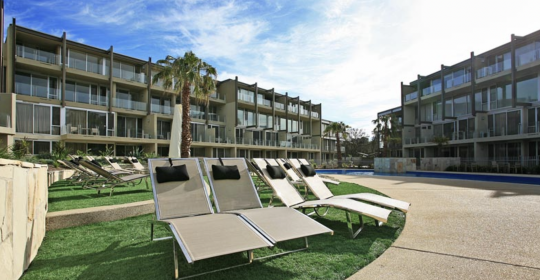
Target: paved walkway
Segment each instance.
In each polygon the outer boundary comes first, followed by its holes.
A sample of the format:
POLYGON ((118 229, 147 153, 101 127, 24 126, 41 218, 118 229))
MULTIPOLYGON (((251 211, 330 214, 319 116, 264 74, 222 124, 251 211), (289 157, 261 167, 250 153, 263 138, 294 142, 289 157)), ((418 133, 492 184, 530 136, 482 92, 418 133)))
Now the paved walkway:
POLYGON ((355 274, 349 279, 540 279, 540 186, 472 181, 403 177, 363 177, 343 175, 332 175, 340 180, 357 183, 380 191, 394 198, 409 201, 412 205, 408 213, 405 229, 395 243, 380 257, 372 263, 355 274))

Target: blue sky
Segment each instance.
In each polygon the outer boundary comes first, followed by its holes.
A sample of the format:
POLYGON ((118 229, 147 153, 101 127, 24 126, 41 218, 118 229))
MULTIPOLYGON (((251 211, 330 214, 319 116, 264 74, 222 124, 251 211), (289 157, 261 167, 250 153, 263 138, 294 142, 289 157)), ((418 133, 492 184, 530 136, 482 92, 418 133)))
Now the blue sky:
POLYGON ((189 50, 217 68, 219 80, 238 77, 241 82, 256 83, 260 86, 316 103, 323 103, 323 118, 342 122, 370 132, 376 113, 400 105, 400 81, 408 83, 416 79, 417 74, 427 75, 437 71, 441 64, 452 65, 467 59, 472 51, 478 54, 510 41, 510 34, 525 35, 540 29, 540 0, 501 1, 497 0, 379 0, 289 0, 267 1, 196 0, 170 1, 153 0, 63 1, 6 0, 5 5, 5 26, 9 26, 15 16, 18 25, 59 36, 65 31, 69 39, 104 49, 114 46, 115 52, 145 60, 151 57, 155 61, 169 55, 181 55, 189 50))

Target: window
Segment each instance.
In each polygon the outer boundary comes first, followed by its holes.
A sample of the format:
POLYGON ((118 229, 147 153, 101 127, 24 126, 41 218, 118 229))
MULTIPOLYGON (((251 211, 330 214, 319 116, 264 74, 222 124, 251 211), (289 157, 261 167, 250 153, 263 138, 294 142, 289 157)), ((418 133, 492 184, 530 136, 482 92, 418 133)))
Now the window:
POLYGON ((45 105, 29 104, 18 102, 16 110, 16 132, 26 133, 45 134, 60 135, 60 108, 45 105))
POLYGON ((531 102, 538 101, 538 79, 539 78, 536 77, 525 80, 519 81, 517 83, 517 102, 531 102))

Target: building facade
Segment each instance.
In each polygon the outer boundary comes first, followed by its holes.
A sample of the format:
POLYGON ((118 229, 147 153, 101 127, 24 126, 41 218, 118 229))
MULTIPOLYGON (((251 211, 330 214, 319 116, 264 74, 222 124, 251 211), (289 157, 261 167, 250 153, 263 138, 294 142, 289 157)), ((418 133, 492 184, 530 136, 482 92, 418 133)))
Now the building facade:
POLYGON ((478 55, 473 52, 463 61, 451 66, 441 65, 441 69, 427 76, 418 75, 418 79, 408 84, 401 84, 401 103, 403 122, 402 140, 404 157, 459 157, 463 163, 472 162, 485 165, 501 162, 510 164, 537 165, 540 152, 540 105, 539 98, 540 78, 540 30, 526 36, 511 36, 510 42, 478 55))
MULTIPOLYGON (((168 152, 174 104, 180 103, 180 99, 173 91, 163 88, 161 81, 152 84, 152 76, 159 72, 159 65, 152 63, 152 59, 141 60, 114 52, 113 46, 106 50, 68 40, 65 32, 61 38, 16 25, 15 18, 7 30, 6 40, 2 45, 2 57, 4 77, 0 99, 0 139, 3 145, 12 145, 16 140, 25 139, 31 144, 31 153, 37 154, 50 152, 56 142, 63 141, 69 150, 77 150, 98 154, 108 149, 114 150, 115 155, 120 156, 140 151, 166 156, 168 152)), ((193 96, 190 104, 191 130, 193 139, 191 155, 203 157, 299 157, 319 160, 323 157, 332 157, 332 152, 323 149, 323 143, 330 146, 333 139, 325 139, 323 134, 322 105, 260 87, 243 83, 236 78, 217 82, 217 93, 211 96, 208 105, 200 105, 193 96)))

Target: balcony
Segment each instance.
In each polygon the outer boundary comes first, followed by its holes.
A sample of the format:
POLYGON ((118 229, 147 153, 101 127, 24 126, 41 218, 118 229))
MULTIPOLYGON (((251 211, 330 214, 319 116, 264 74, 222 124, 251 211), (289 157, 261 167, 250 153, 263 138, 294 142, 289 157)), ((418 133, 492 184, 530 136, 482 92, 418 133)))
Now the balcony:
POLYGON ((268 106, 266 107, 271 107, 272 102, 270 101, 272 100, 262 99, 258 99, 257 102, 259 105, 268 106))
POLYGON ((190 117, 192 118, 199 119, 203 120, 206 119, 205 114, 205 112, 196 110, 190 110, 190 117))
POLYGON ((238 100, 250 103, 254 103, 254 98, 253 93, 249 92, 249 93, 245 91, 239 91, 238 96, 238 100))
POLYGON ((103 65, 97 63, 79 59, 75 58, 69 58, 68 61, 68 67, 71 68, 80 70, 88 72, 102 75, 106 75, 103 65))
POLYGON ((418 97, 418 92, 416 91, 411 93, 410 93, 405 96, 405 102, 411 101, 417 99, 418 97))
POLYGON ((59 92, 57 89, 44 86, 32 85, 24 83, 17 83, 16 81, 15 86, 15 93, 25 95, 45 98, 58 100, 60 99, 59 92))
POLYGON ((0 116, 0 127, 12 128, 11 127, 11 116, 9 114, 1 113, 0 116))
POLYGON ((281 110, 285 110, 285 105, 283 103, 275 102, 274 105, 275 108, 281 110))
MULTIPOLYGON (((143 73, 136 73, 131 71, 127 71, 116 68, 113 68, 113 76, 119 78, 126 79, 124 80, 132 81, 145 84, 147 83, 146 75, 143 73)), ((158 81, 155 85, 161 86, 158 81)))
POLYGON ((57 128, 59 131, 61 135, 70 134, 80 135, 103 136, 114 136, 114 130, 110 129, 106 129, 105 127, 101 127, 101 128, 97 126, 93 127, 87 127, 80 125, 75 125, 67 124, 57 128))
POLYGON ((173 114, 173 108, 172 106, 168 106, 155 104, 151 104, 151 110, 153 113, 157 113, 169 115, 173 114))
POLYGON ((17 56, 46 63, 53 64, 57 65, 60 64, 60 56, 57 56, 55 53, 37 49, 25 46, 20 45, 16 45, 16 54, 17 56))
POLYGON ((520 55, 516 54, 516 67, 518 67, 524 65, 540 60, 540 49, 534 49, 529 51, 521 53, 520 55))
POLYGON ((112 107, 118 108, 127 109, 129 110, 146 111, 146 103, 144 102, 135 101, 117 98, 114 98, 114 106, 112 107))
POLYGON ((319 113, 317 112, 311 112, 311 116, 314 118, 319 118, 319 113))
POLYGON ((225 95, 217 92, 212 94, 209 97, 213 99, 221 100, 225 101, 225 95))
POLYGON ((288 112, 297 113, 298 113, 298 107, 294 106, 288 106, 288 112))
POLYGON ((225 122, 225 118, 216 113, 209 113, 208 116, 210 121, 223 122, 225 122))
POLYGON ((478 79, 493 75, 500 72, 511 69, 510 68, 510 61, 509 59, 502 62, 497 63, 487 66, 486 66, 477 70, 477 79, 478 79), (507 65, 506 67, 504 66, 507 65))

